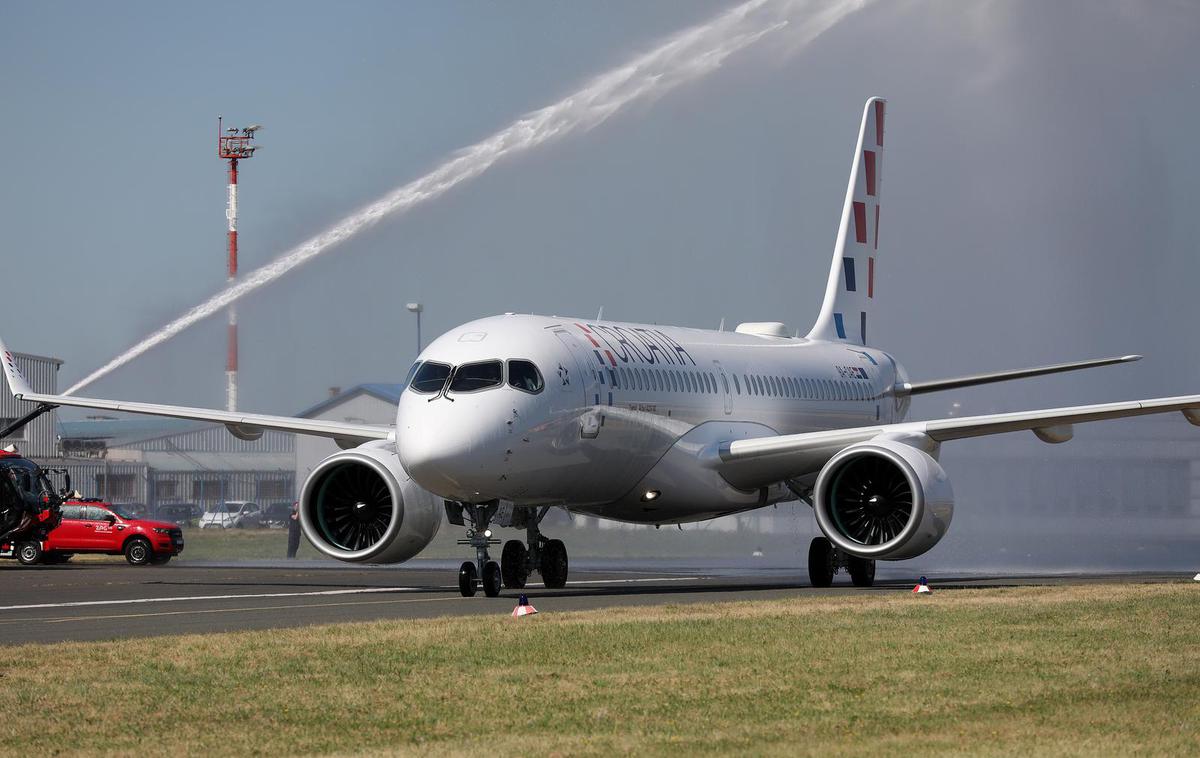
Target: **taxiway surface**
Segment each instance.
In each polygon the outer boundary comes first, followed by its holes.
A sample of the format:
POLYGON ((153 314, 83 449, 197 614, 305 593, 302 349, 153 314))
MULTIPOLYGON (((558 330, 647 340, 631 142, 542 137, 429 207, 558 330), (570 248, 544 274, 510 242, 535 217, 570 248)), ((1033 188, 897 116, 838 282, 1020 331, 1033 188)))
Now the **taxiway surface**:
MULTIPOLYGON (((0 645, 294 627, 340 622, 478 614, 506 614, 511 610, 520 591, 504 590, 499 598, 460 597, 455 581, 457 564, 429 561, 394 567, 356 567, 315 561, 231 564, 173 564, 162 567, 131 567, 123 564, 83 562, 59 566, 21 567, 12 562, 0 569, 0 645)), ((567 588, 549 591, 534 581, 524 590, 542 613, 649 604, 757 600, 807 595, 911 591, 914 579, 911 571, 881 571, 875 588, 855 589, 840 575, 832 589, 810 588, 803 570, 735 567, 697 569, 685 565, 667 566, 650 563, 633 567, 597 563, 573 566, 567 588)), ((1180 581, 1179 574, 1113 574, 1103 575, 1003 576, 930 576, 936 589, 1061 583, 1180 581)))

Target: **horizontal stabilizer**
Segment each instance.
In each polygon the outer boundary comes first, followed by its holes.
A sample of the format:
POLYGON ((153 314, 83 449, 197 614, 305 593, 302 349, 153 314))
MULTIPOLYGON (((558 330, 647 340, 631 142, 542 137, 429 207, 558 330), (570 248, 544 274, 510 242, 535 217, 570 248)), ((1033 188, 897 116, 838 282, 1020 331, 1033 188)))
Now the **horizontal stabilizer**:
POLYGON ((908 396, 967 387, 998 382, 1039 376, 1136 361, 1141 359, 1140 354, 1050 365, 1038 367, 972 375, 924 382, 908 382, 895 386, 894 393, 899 396, 908 396))

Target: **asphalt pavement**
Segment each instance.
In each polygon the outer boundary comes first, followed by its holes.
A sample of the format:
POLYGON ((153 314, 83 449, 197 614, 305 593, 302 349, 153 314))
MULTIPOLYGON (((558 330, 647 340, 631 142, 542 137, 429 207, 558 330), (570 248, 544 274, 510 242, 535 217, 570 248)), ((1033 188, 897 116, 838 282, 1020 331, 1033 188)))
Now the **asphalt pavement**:
MULTIPOLYGON (((222 564, 173 563, 162 567, 133 567, 120 563, 81 562, 56 566, 23 567, 11 561, 0 567, 0 645, 270 629, 355 621, 422 618, 451 615, 497 615, 510 613, 520 592, 507 589, 497 598, 459 596, 455 562, 417 561, 401 566, 367 567, 321 562, 277 562, 222 564)), ((668 603, 719 602, 874 592, 910 592, 915 580, 910 570, 881 567, 875 588, 855 588, 840 574, 831 589, 813 589, 802 569, 747 566, 702 567, 666 562, 647 562, 633 566, 614 561, 574 564, 566 588, 551 591, 532 581, 524 591, 541 613, 668 603)), ((1071 574, 1015 576, 961 575, 928 578, 935 589, 1105 582, 1157 582, 1190 579, 1177 574, 1071 574)))

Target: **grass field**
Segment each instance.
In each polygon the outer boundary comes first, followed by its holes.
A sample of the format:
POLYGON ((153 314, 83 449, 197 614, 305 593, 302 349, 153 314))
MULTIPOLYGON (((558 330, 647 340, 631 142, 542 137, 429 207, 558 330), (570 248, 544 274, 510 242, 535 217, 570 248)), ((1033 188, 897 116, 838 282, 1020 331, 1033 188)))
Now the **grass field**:
POLYGON ((864 592, 847 598, 804 595, 784 601, 653 607, 509 618, 499 605, 495 617, 353 624, 279 631, 10 648, 0 652, 0 741, 13 754, 277 754, 326 753, 547 754, 658 753, 847 754, 1184 755, 1200 750, 1200 586, 1181 583, 940 591, 929 597, 864 592))

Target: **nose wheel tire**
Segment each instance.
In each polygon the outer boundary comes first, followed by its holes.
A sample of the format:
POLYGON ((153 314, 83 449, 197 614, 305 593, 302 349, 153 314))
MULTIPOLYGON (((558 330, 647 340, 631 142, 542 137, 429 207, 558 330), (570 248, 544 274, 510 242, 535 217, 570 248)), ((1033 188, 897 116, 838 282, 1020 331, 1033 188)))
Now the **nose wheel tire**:
POLYGON ((500 594, 502 581, 500 565, 493 561, 489 561, 484 567, 482 582, 485 596, 490 597, 496 597, 500 594))
POLYGON ((24 565, 33 565, 42 561, 43 553, 40 543, 32 541, 28 541, 20 544, 17 549, 17 558, 20 563, 24 565))
POLYGON ((458 578, 460 592, 463 597, 473 597, 477 591, 477 571, 474 563, 469 561, 461 563, 458 578))
POLYGON ((854 586, 861 587, 869 587, 873 586, 876 566, 874 560, 856 557, 848 557, 848 569, 854 586))
POLYGON ((528 557, 528 552, 524 544, 518 540, 509 540, 504 545, 501 557, 500 567, 504 587, 512 589, 520 589, 526 586, 528 575, 527 561, 528 557))
POLYGON ((808 570, 810 581, 813 587, 823 588, 831 586, 835 570, 833 546, 826 537, 816 537, 811 540, 808 555, 808 570))
POLYGON ((546 542, 541 551, 540 571, 545 587, 552 589, 559 589, 565 586, 568 573, 568 557, 564 543, 556 538, 546 542))

